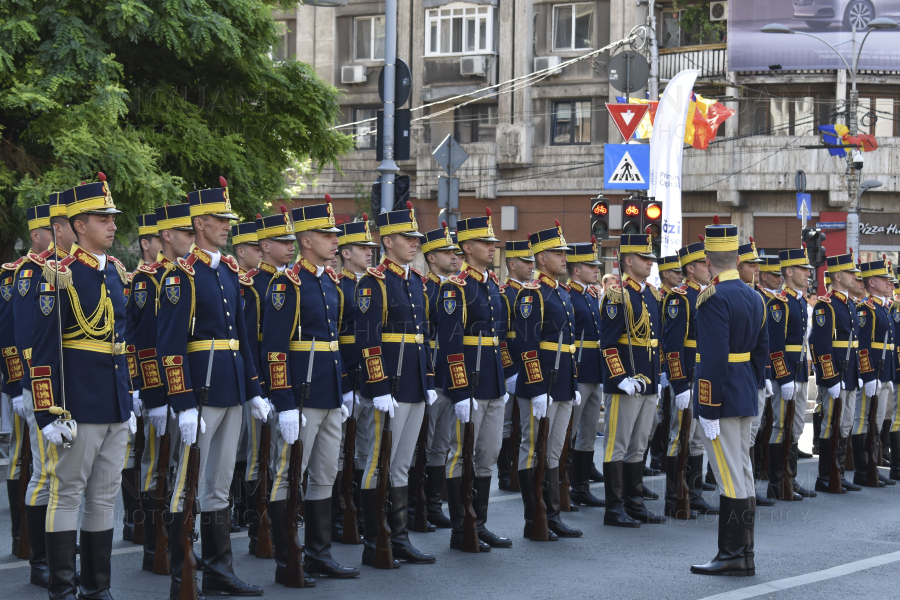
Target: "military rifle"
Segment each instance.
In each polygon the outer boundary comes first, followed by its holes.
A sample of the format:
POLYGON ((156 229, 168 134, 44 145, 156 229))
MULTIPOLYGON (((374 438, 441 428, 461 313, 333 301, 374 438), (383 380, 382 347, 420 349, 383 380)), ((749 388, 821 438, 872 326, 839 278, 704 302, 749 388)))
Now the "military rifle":
POLYGON ((164 518, 167 508, 167 488, 170 454, 170 435, 168 431, 159 439, 158 461, 156 475, 155 519, 156 541, 154 553, 153 574, 170 575, 169 546, 169 537, 168 528, 164 518))
MULTIPOLYGON (((578 512, 579 510, 575 504, 571 502, 570 492, 571 482, 570 473, 573 453, 572 434, 572 430, 574 426, 574 404, 567 427, 566 435, 560 457, 560 510, 568 512, 578 512)), ((577 360, 576 361, 576 376, 577 374, 577 366, 580 366, 583 349, 585 333, 583 329, 581 336, 577 360)), ((583 397, 582 401, 587 401, 583 397)))
MULTIPOLYGON (((843 493, 842 478, 840 470, 840 465, 838 457, 838 443, 840 439, 840 432, 842 412, 842 403, 841 394, 839 393, 837 398, 833 398, 833 404, 831 430, 831 435, 829 449, 829 461, 830 467, 828 492, 839 494, 843 493)), ((839 385, 843 385, 844 378, 852 349, 853 343, 853 331, 851 327, 845 359, 842 365, 841 372, 841 376, 839 385)))
MULTIPOLYGON (((31 552, 30 541, 28 536, 27 517, 25 508, 26 504, 27 490, 32 464, 32 456, 30 444, 29 429, 27 422, 23 422, 23 430, 21 459, 19 471, 19 485, 17 502, 20 514, 20 526, 18 536, 18 545, 16 549, 16 554, 17 558, 27 560, 31 558, 31 552)), ((16 420, 22 418, 16 416, 16 420)))
POLYGON ((271 432, 269 423, 260 423, 260 437, 257 455, 257 490, 255 502, 258 519, 258 536, 255 557, 265 559, 274 559, 274 550, 272 536, 272 522, 267 510, 267 494, 268 488, 271 432))
POLYGON ((470 393, 469 406, 469 417, 464 426, 464 438, 462 452, 463 469, 459 500, 463 508, 462 552, 479 553, 479 539, 477 529, 477 521, 473 506, 474 488, 474 422, 474 392, 480 377, 480 367, 482 347, 482 333, 479 333, 475 369, 469 376, 469 389, 470 393))
MULTIPOLYGON (((865 442, 868 461, 866 467, 866 487, 879 487, 879 474, 878 467, 880 463, 876 450, 878 434, 877 409, 878 401, 877 394, 870 399, 867 417, 868 425, 868 430, 865 442)), ((885 333, 882 348, 882 355, 877 363, 876 374, 876 383, 881 375, 885 360, 888 343, 889 333, 889 329, 885 333)))
MULTIPOLYGON (((387 518, 387 514, 390 509, 390 504, 388 498, 388 488, 391 464, 392 440, 392 433, 390 427, 390 409, 384 412, 378 459, 378 480, 375 497, 375 509, 377 524, 377 533, 375 555, 373 566, 380 569, 394 569, 393 555, 391 547, 391 533, 387 518)), ((391 380, 391 403, 399 392, 406 339, 405 335, 401 338, 396 376, 391 380)))
MULTIPOLYGON (((782 425, 782 472, 779 499, 786 501, 794 501, 793 478, 797 475, 790 468, 790 457, 792 452, 793 438, 793 424, 796 408, 796 400, 792 398, 785 402, 784 421, 782 425)), ((807 367, 805 365, 807 341, 804 337, 799 363, 796 366, 794 376, 794 396, 796 396, 799 389, 801 370, 807 367)), ((800 399, 805 403, 807 399, 800 399)))
POLYGON ((199 462, 200 458, 199 437, 201 432, 202 414, 203 406, 208 402, 215 348, 215 340, 211 340, 207 371, 205 384, 201 389, 198 405, 197 423, 194 442, 185 451, 188 457, 185 462, 186 474, 186 481, 184 489, 182 530, 181 531, 181 542, 184 556, 179 594, 179 600, 198 600, 198 587, 197 564, 193 549, 193 538, 195 522, 195 506, 198 493, 199 475, 199 462))
POLYGON ((128 492, 132 493, 136 498, 138 509, 132 516, 133 520, 133 532, 132 543, 138 545, 143 545, 145 536, 145 527, 146 517, 141 509, 141 463, 143 454, 145 450, 145 439, 143 425, 143 416, 136 416, 136 431, 134 435, 134 450, 132 474, 132 481, 125 487, 130 487, 130 490, 123 490, 123 493, 128 492), (138 518, 139 513, 141 518, 138 518))
MULTIPOLYGON (((408 479, 414 484, 413 495, 415 499, 412 523, 409 529, 416 532, 429 532, 429 524, 427 520, 427 497, 425 493, 427 457, 427 440, 429 421, 427 414, 423 420, 417 440, 415 454, 416 458, 414 467, 408 479)), ((436 340, 435 350, 432 354, 432 373, 434 373, 435 362, 440 343, 436 340)))
POLYGON ((513 400, 511 430, 510 434, 513 440, 512 449, 507 458, 510 464, 510 476, 509 491, 520 492, 520 486, 518 474, 518 458, 521 440, 521 427, 518 402, 517 396, 513 396, 513 400))
MULTIPOLYGON (((299 536, 299 529, 302 519, 300 515, 302 490, 301 485, 301 477, 303 454, 304 450, 302 441, 299 437, 291 446, 288 471, 288 496, 286 506, 286 526, 288 538, 288 548, 285 571, 285 587, 292 588, 305 588, 303 549, 299 536)), ((314 360, 316 340, 313 336, 310 346, 310 353, 306 380, 301 386, 299 413, 300 428, 302 429, 303 411, 304 402, 309 396, 314 360)), ((298 324, 298 342, 302 340, 302 328, 298 324)))
MULTIPOLYGON (((549 420, 546 414, 539 419, 534 462, 533 486, 532 491, 534 498, 534 511, 532 519, 531 541, 548 541, 550 536, 547 521, 547 508, 543 495, 545 474, 547 445, 549 430, 549 420)), ((553 385, 557 380, 564 332, 560 330, 554 367, 548 375, 549 379, 547 394, 547 411, 549 407, 553 385)))
MULTIPOLYGON (((344 440, 344 447, 343 470, 341 478, 341 493, 344 512, 344 519, 342 537, 342 543, 356 545, 360 543, 357 521, 357 508, 354 502, 353 496, 356 491, 356 484, 353 477, 355 457, 356 419, 353 415, 353 405, 352 405, 347 419, 344 440)), ((356 402, 359 369, 355 368, 350 374, 353 388, 353 397, 356 402)))

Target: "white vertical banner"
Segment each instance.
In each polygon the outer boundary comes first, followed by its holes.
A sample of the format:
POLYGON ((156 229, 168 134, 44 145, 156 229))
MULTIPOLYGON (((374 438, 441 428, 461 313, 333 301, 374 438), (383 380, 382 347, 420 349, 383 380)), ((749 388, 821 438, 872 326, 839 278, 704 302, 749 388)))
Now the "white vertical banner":
MULTIPOLYGON (((650 147, 650 164, 649 195, 662 203, 661 255, 665 256, 676 254, 682 246, 682 165, 684 141, 687 113, 694 83, 699 74, 698 69, 680 71, 667 85, 658 106, 654 121, 650 147)), ((658 271, 655 265, 650 280, 655 284, 659 283, 658 271)))

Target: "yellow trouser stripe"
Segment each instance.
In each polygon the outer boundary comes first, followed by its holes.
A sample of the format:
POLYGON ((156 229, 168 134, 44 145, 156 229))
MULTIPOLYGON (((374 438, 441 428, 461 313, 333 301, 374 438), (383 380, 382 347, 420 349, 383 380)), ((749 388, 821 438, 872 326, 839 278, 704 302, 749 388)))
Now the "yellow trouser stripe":
POLYGON ((776 438, 775 443, 781 443, 784 434, 785 420, 785 413, 786 401, 782 400, 780 403, 778 423, 782 426, 778 430, 779 432, 776 438))
MULTIPOLYGON (((678 436, 676 436, 669 445, 668 456, 672 457, 676 456, 677 452, 678 444, 678 436)), ((676 409, 678 422, 678 430, 680 433, 680 430, 683 418, 683 411, 676 409)))
MULTIPOLYGON (((11 468, 10 473, 14 472, 19 461, 23 438, 24 428, 21 423, 21 418, 18 414, 14 413, 14 419, 13 430, 16 440, 14 452, 12 454, 9 458, 11 468)), ((23 480, 22 475, 27 465, 22 465, 19 469, 19 481, 23 480)))
POLYGON ((126 444, 125 454, 124 461, 122 468, 123 470, 127 468, 127 466, 131 453, 132 445, 132 441, 133 437, 129 436, 129 440, 126 444))
POLYGON ((712 444, 719 468, 719 474, 725 495, 730 498, 736 498, 733 481, 731 475, 729 466, 728 466, 723 453, 720 438, 712 439, 712 444))
MULTIPOLYGON (((292 447, 286 443, 283 446, 281 454, 279 458, 279 462, 274 482, 273 484, 271 496, 274 498, 289 463, 288 449, 292 447)), ((261 466, 261 468, 269 468, 266 466, 261 466)), ((265 489, 260 492, 265 494, 265 489)), ((293 491, 289 491, 289 493, 293 493, 293 491)))
POLYGON ((895 395, 895 411, 890 431, 895 432, 900 431, 900 386, 898 386, 895 395))
POLYGON ((186 480, 186 476, 188 468, 190 449, 190 445, 186 444, 183 444, 182 451, 182 456, 179 475, 175 490, 173 492, 170 510, 171 513, 180 512, 177 509, 183 493, 186 480))
POLYGON ((825 433, 823 437, 826 439, 830 439, 832 434, 832 422, 834 415, 833 411, 834 409, 834 398, 829 397, 827 409, 825 415, 827 419, 825 433))
POLYGON ((535 418, 532 411, 530 411, 529 420, 529 449, 527 459, 526 468, 533 468, 535 445, 535 418))
POLYGON ((45 446, 42 433, 37 427, 36 430, 31 432, 32 435, 36 434, 37 436, 41 471, 40 476, 29 503, 30 506, 36 506, 38 495, 46 483, 48 473, 47 472, 47 457, 45 454, 45 446))
POLYGON ((867 406, 868 397, 866 395, 864 391, 861 395, 861 403, 860 412, 859 425, 855 434, 863 434, 863 429, 867 422, 867 417, 868 413, 867 406))
POLYGON ((463 436, 462 423, 459 419, 455 419, 456 427, 456 443, 457 447, 451 460, 448 474, 452 476, 457 463, 460 457, 461 451, 463 444, 462 438, 463 436))
POLYGON ((617 420, 619 404, 619 394, 613 394, 608 417, 609 421, 609 433, 606 442, 606 448, 604 462, 611 462, 613 456, 615 444, 617 420))
MULTIPOLYGON (((247 464, 247 474, 256 473, 256 478, 260 477, 257 471, 258 453, 257 428, 257 422, 255 418, 251 417, 250 426, 250 432, 251 438, 250 442, 251 446, 251 452, 250 459, 247 464)), ((248 477, 248 481, 252 480, 248 477)))
POLYGON ((142 491, 148 492, 152 481, 153 475, 156 470, 156 465, 158 457, 156 451, 156 439, 155 428, 152 421, 149 426, 149 453, 150 460, 142 491))
POLYGON ((58 464, 58 454, 57 447, 53 444, 49 444, 48 452, 49 454, 49 461, 48 470, 50 474, 50 494, 45 532, 54 532, 55 511, 58 503, 58 487, 59 481, 56 475, 56 468, 58 464))
MULTIPOLYGON (((377 466, 380 453, 380 448, 382 435, 381 416, 382 411, 375 409, 373 411, 375 435, 375 442, 372 455, 370 458, 370 466, 365 475, 364 489, 370 489, 372 477, 373 477, 377 466)), ((383 474, 383 476, 387 476, 387 474, 383 474)))

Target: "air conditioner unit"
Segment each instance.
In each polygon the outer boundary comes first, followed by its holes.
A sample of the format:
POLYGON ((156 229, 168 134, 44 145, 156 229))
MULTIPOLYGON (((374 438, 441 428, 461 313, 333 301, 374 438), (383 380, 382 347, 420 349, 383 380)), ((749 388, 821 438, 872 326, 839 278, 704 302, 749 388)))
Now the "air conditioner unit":
MULTIPOLYGON (((556 67, 561 63, 561 58, 558 56, 540 56, 534 58, 534 67, 533 71, 536 72, 542 71, 556 67)), ((558 75, 562 73, 562 69, 556 69, 550 73, 553 75, 558 75)))
POLYGON ((728 4, 727 0, 718 0, 710 2, 710 21, 720 21, 728 19, 728 4))
POLYGON ((358 84, 367 82, 367 78, 366 67, 362 65, 353 65, 349 66, 341 66, 341 84, 358 84))
POLYGON ((464 76, 484 76, 486 72, 486 56, 469 56, 467 57, 462 57, 460 61, 460 73, 464 76))

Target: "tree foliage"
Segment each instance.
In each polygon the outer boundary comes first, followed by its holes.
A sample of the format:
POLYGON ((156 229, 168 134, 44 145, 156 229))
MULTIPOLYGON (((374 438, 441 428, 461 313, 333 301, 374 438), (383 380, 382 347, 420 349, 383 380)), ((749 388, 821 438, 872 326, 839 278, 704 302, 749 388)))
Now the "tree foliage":
POLYGON ((338 156, 353 147, 349 138, 330 129, 339 114, 338 91, 319 78, 311 66, 293 60, 273 61, 269 50, 278 43, 271 0, 4 0, 0 5, 0 241, 0 257, 10 252, 12 240, 25 232, 24 209, 45 202, 49 193, 95 179, 98 171, 106 172, 115 202, 126 214, 119 224, 122 237, 135 235, 134 216, 158 206, 185 201, 187 191, 218 186, 218 175, 227 177, 233 205, 240 215, 252 216, 285 192, 284 170, 309 161, 320 166, 335 164, 338 156))

